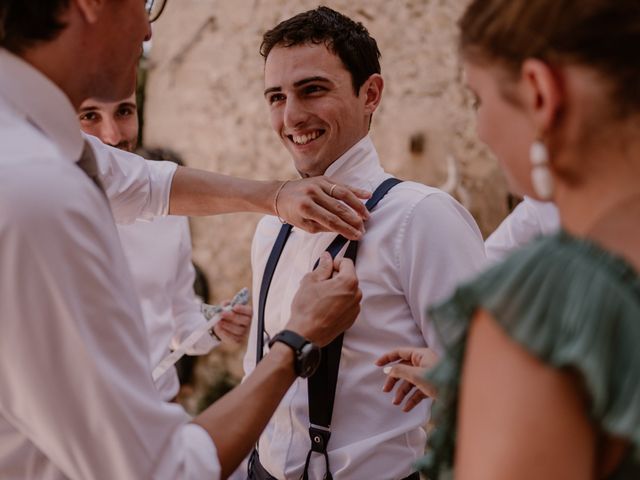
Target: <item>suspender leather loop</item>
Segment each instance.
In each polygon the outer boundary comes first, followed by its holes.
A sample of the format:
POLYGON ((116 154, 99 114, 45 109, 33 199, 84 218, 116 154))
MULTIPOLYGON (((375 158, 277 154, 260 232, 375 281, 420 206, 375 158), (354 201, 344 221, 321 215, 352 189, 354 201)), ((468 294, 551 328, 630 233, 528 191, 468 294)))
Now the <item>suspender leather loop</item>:
POLYGON ((312 450, 319 453, 326 451, 326 447, 331 436, 331 432, 325 429, 317 428, 312 425, 309 429, 309 432, 311 440, 312 450))
MULTIPOLYGON (((331 474, 328 454, 326 450, 326 446, 322 453, 324 457, 325 461, 325 475, 323 476, 323 480, 333 480, 332 474, 331 474)), ((308 471, 311 457, 311 455, 314 451, 312 448, 308 453, 305 462, 303 473, 300 480, 309 480, 309 475, 308 471)))

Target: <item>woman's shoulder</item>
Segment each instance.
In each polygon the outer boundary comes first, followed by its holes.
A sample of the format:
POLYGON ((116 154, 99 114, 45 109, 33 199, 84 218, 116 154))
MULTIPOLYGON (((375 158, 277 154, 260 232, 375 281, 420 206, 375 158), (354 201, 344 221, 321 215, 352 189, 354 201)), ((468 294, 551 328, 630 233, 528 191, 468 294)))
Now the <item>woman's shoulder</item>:
POLYGON ((461 286, 450 300, 434 308, 431 313, 445 342, 461 335, 475 310, 480 307, 489 312, 513 338, 525 344, 536 342, 547 349, 559 348, 566 343, 573 344, 582 337, 586 342, 590 336, 605 337, 623 332, 640 341, 640 282, 640 276, 625 260, 589 241, 561 233, 542 238, 513 254, 503 262, 489 269, 470 282, 461 286), (453 317, 465 320, 448 321, 453 317))
MULTIPOLYGON (((550 366, 574 371, 582 380, 589 403, 589 415, 606 433, 631 440, 635 456, 640 454, 640 412, 636 406, 640 400, 640 347, 640 278, 635 270, 623 259, 591 242, 561 233, 538 240, 459 288, 450 300, 432 309, 431 315, 446 352, 441 363, 429 375, 439 392, 442 429, 433 439, 434 454, 452 458, 458 383, 465 349, 468 328, 476 309, 487 310, 503 330, 527 351, 550 366)), ((427 456, 426 465, 433 464, 434 458, 427 456)))
MULTIPOLYGON (((543 238, 515 253, 502 263, 489 269, 473 281, 459 288, 451 300, 433 310, 434 321, 445 343, 459 337, 466 329, 474 311, 479 308, 486 310, 511 337, 544 361, 558 367, 580 359, 572 357, 584 355, 588 359, 598 359, 598 365, 593 365, 600 375, 617 373, 610 369, 614 363, 624 372, 635 368, 640 376, 640 349, 636 347, 640 341, 640 276, 625 260, 589 241, 561 232, 552 236, 543 238), (452 318, 463 319, 459 321, 448 321, 452 318)), ((596 401, 596 408, 603 405, 596 401)))
MULTIPOLYGON (((603 309, 611 313, 622 308, 640 314, 640 274, 621 257, 588 240, 574 237, 562 231, 551 236, 541 238, 510 256, 503 262, 489 269, 474 280, 461 288, 461 294, 471 295, 492 313, 503 314, 502 309, 506 308, 526 316, 530 313, 544 316, 554 322, 576 316, 571 313, 577 307, 584 309, 599 304, 598 312, 603 314, 603 309)), ((522 321, 518 314, 518 322, 522 321)))

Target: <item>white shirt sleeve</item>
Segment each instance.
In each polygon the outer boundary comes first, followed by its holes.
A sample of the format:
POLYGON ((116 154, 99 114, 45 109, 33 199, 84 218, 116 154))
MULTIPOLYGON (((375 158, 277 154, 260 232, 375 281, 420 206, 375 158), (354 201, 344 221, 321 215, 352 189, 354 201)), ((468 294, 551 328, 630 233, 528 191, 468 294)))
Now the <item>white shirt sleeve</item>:
MULTIPOLYGON (((207 321, 201 311, 201 303, 197 298, 193 288, 195 277, 195 270, 192 264, 192 252, 190 232, 187 218, 183 217, 180 226, 180 239, 176 260, 177 269, 172 292, 172 306, 175 329, 172 343, 175 348, 195 330, 207 321)), ((219 344, 219 341, 207 334, 202 336, 187 352, 190 355, 203 355, 219 344)))
POLYGON ((139 156, 104 144, 97 138, 89 135, 83 134, 92 146, 100 173, 100 177, 110 202, 113 215, 117 223, 126 224, 131 223, 137 219, 144 219, 148 220, 156 216, 168 215, 171 184, 177 167, 174 162, 146 160, 139 156))
POLYGON ((448 298, 459 284, 472 278, 487 265, 481 233, 471 215, 454 199, 442 192, 428 196, 419 202, 406 220, 406 226, 400 234, 395 249, 399 264, 400 281, 413 317, 418 323, 428 346, 440 350, 439 340, 428 315, 428 308, 448 298))
POLYGON ((557 208, 552 202, 540 202, 525 196, 523 201, 517 205, 511 214, 507 216, 494 232, 487 238, 485 245, 489 261, 494 263, 503 259, 515 250, 524 246, 539 236, 552 234, 560 228, 560 221, 557 208))
MULTIPOLYGON (((87 480, 136 479, 186 479, 219 478, 220 468, 213 440, 200 427, 192 425, 180 406, 162 403, 151 379, 146 334, 134 288, 105 199, 102 195, 75 165, 50 166, 44 164, 2 186, 0 204, 10 200, 12 206, 0 216, 0 301, 3 313, 0 341, 0 419, 12 427, 17 444, 27 442, 33 446, 33 453, 19 462, 20 468, 32 474, 44 465, 54 465, 66 478, 87 480)), ((0 444, 0 466, 10 461, 11 441, 0 444)), ((7 439, 10 434, 4 426, 2 438, 7 439)))

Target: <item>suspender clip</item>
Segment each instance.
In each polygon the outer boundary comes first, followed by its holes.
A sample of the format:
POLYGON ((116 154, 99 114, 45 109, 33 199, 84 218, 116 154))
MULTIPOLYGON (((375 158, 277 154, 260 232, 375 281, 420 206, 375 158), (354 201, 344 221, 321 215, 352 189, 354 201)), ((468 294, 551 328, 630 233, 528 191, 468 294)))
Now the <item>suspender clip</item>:
POLYGON ((306 459, 303 474, 300 480, 309 480, 309 469, 312 453, 318 453, 323 455, 325 462, 325 473, 322 480, 333 480, 333 479, 330 469, 329 459, 327 451, 327 446, 332 432, 326 428, 312 425, 309 429, 309 433, 311 441, 311 448, 308 453, 306 459))
POLYGON ((327 447, 331 434, 330 430, 310 426, 309 431, 311 442, 311 450, 315 452, 325 454, 327 450, 327 447))

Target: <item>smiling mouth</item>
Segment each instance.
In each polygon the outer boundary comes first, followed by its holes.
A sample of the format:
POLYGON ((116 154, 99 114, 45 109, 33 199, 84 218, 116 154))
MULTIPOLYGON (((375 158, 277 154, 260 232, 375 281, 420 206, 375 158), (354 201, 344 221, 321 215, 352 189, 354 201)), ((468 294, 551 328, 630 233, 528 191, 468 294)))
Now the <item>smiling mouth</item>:
POLYGON ((323 135, 326 132, 323 130, 316 130, 307 134, 297 135, 287 135, 287 138, 295 144, 299 146, 303 146, 308 144, 323 135))

